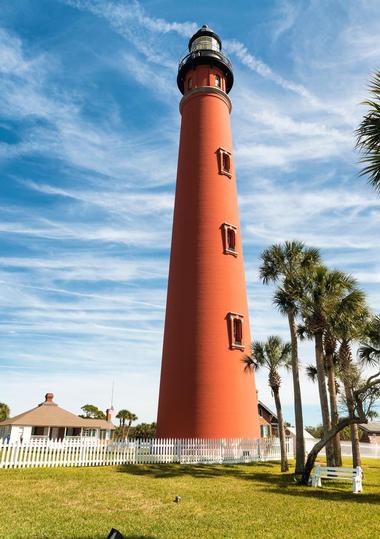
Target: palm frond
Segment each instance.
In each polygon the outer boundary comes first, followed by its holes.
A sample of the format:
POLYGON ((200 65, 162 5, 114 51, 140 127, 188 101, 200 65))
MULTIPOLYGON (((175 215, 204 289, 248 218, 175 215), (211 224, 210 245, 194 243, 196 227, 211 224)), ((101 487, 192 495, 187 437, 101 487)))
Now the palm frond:
POLYGON ((370 366, 377 366, 380 362, 380 349, 376 348, 370 344, 366 343, 362 343, 362 345, 358 348, 357 355, 360 361, 370 366))
POLYGON ((314 383, 317 381, 318 374, 317 369, 314 365, 310 364, 307 366, 306 367, 306 373, 308 378, 314 383))
POLYGON ((268 337, 265 342, 253 341, 251 345, 251 355, 246 355, 240 360, 245 364, 244 371, 249 372, 264 367, 273 372, 285 366, 289 362, 291 353, 291 347, 290 343, 284 343, 280 337, 272 335, 268 337))
POLYGON ((249 373, 254 371, 257 367, 256 363, 253 357, 253 356, 246 355, 242 357, 241 360, 244 364, 244 372, 249 373))
POLYGON ((369 109, 368 113, 364 116, 358 128, 355 133, 357 138, 356 145, 363 155, 360 161, 366 165, 362 170, 360 175, 367 175, 370 183, 375 189, 380 191, 380 72, 376 72, 371 79, 369 89, 374 99, 367 99, 362 103, 369 109))
POLYGON ((313 338, 313 334, 310 331, 307 324, 299 324, 297 328, 297 335, 301 341, 303 341, 307 339, 309 340, 313 338))
POLYGON ((297 309, 297 304, 293 295, 283 288, 278 288, 274 294, 273 299, 273 303, 282 315, 286 316, 290 310, 296 313, 297 309))

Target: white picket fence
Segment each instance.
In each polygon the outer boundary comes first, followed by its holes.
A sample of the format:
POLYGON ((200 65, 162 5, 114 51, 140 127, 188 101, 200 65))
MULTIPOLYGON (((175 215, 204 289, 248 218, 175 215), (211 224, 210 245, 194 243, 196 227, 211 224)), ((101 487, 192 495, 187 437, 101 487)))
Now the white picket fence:
MULTIPOLYGON (((380 459, 380 444, 360 443, 359 445, 360 449, 360 453, 362 458, 369 458, 380 459)), ((351 441, 341 441, 341 446, 342 456, 346 456, 351 457, 352 455, 352 446, 351 441)))
MULTIPOLYGON (((69 439, 61 441, 55 441, 39 439, 21 443, 11 443, 7 441, 0 441, 0 468, 56 467, 75 466, 92 466, 159 463, 197 464, 204 463, 245 463, 260 461, 280 460, 280 447, 278 438, 255 439, 251 440, 243 439, 159 439, 155 438, 130 440, 124 442, 81 439, 69 439)), ((286 442, 288 457, 292 459, 293 453, 292 440, 288 438, 286 442)))
MULTIPOLYGON (((360 443, 360 453, 362 458, 380 459, 380 444, 360 443)), ((352 448, 351 441, 341 441, 341 451, 343 457, 352 457, 352 448)), ((314 445, 320 440, 317 439, 313 440, 305 439, 305 447, 307 454, 311 450, 314 445)), ((322 451, 325 453, 325 450, 322 451)))

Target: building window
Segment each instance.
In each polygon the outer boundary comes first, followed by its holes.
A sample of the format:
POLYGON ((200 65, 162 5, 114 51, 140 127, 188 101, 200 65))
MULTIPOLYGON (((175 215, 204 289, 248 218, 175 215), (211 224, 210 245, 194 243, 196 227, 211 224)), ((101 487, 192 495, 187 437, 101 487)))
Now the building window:
POLYGON ((223 172, 227 172, 230 173, 230 156, 228 153, 224 152, 222 154, 222 164, 223 172))
POLYGON ((218 156, 219 174, 222 174, 231 177, 231 153, 226 150, 222 148, 218 148, 218 156))
POLYGON ((77 428, 69 427, 66 430, 66 436, 72 437, 73 436, 80 436, 81 434, 81 428, 77 428))
POLYGON ((96 429, 89 428, 85 428, 84 430, 83 428, 83 432, 82 436, 85 437, 95 437, 96 435, 96 429))
POLYGON ((232 228, 228 228, 227 233, 227 242, 228 250, 234 252, 235 252, 236 240, 236 230, 232 228))
POLYGON ((230 349, 235 349, 244 350, 243 339, 243 326, 244 316, 240 314, 230 312, 227 317, 228 323, 228 329, 230 344, 230 349))
POLYGON ((215 75, 215 86, 219 88, 221 87, 221 77, 219 75, 215 75))
POLYGON ((240 319, 235 318, 233 321, 233 330, 234 344, 237 345, 242 345, 242 320, 240 319))
POLYGON ((260 433, 262 438, 270 437, 270 426, 268 425, 260 425, 260 433))
POLYGON ((45 427, 41 426, 35 426, 37 427, 32 427, 32 436, 44 436, 45 432, 45 427))
POLYGON ((193 85, 192 82, 192 78, 189 78, 188 81, 188 90, 192 89, 193 85))
POLYGON ((236 239, 237 229, 234 225, 227 223, 223 223, 221 228, 222 230, 223 249, 225 254, 230 254, 237 257, 236 244, 236 239))

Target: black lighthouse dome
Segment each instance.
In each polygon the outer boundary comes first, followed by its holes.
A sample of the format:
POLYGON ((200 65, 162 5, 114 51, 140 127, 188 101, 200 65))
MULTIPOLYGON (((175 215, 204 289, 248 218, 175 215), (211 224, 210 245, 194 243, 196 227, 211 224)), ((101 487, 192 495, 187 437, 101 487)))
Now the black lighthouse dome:
POLYGON ((184 93, 184 83, 186 74, 188 70, 194 68, 198 65, 209 65, 218 67, 224 74, 226 78, 226 91, 228 94, 232 87, 234 78, 233 77, 232 65, 228 58, 221 52, 222 46, 222 42, 219 36, 211 29, 207 25, 203 25, 190 39, 188 45, 190 53, 182 59, 179 65, 178 71, 177 82, 178 87, 182 94, 184 93))

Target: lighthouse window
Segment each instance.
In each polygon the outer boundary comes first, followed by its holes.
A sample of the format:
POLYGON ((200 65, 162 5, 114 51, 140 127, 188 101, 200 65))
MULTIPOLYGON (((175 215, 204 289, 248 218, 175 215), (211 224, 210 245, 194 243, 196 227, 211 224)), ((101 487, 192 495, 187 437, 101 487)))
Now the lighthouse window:
POLYGON ((219 148, 218 152, 219 172, 221 174, 226 175, 231 178, 231 153, 226 150, 222 148, 219 148))
POLYGON ((222 157, 223 159, 223 170, 226 172, 230 172, 230 156, 226 153, 224 152, 222 157))
POLYGON ((219 43, 216 39, 211 36, 203 35, 194 40, 191 46, 191 52, 198 50, 211 50, 220 51, 220 47, 219 43))
POLYGON ((228 318, 229 327, 230 345, 230 349, 237 349, 244 350, 243 339, 243 319, 244 319, 243 315, 236 313, 229 313, 228 318))
POLYGON ((189 78, 188 81, 188 88, 189 90, 192 89, 192 78, 189 78))
POLYGON ((221 79, 219 75, 215 75, 215 86, 219 88, 221 87, 221 79))
POLYGON ((230 254, 236 257, 237 256, 236 247, 236 226, 228 223, 223 223, 222 228, 221 226, 222 231, 223 247, 225 254, 230 254))
POLYGON ((240 345, 242 344, 242 323, 241 319, 239 319, 235 318, 233 322, 234 336, 234 338, 235 344, 240 345))
POLYGON ((227 231, 227 244, 228 250, 233 251, 235 251, 235 230, 234 230, 231 228, 230 227, 227 231))

